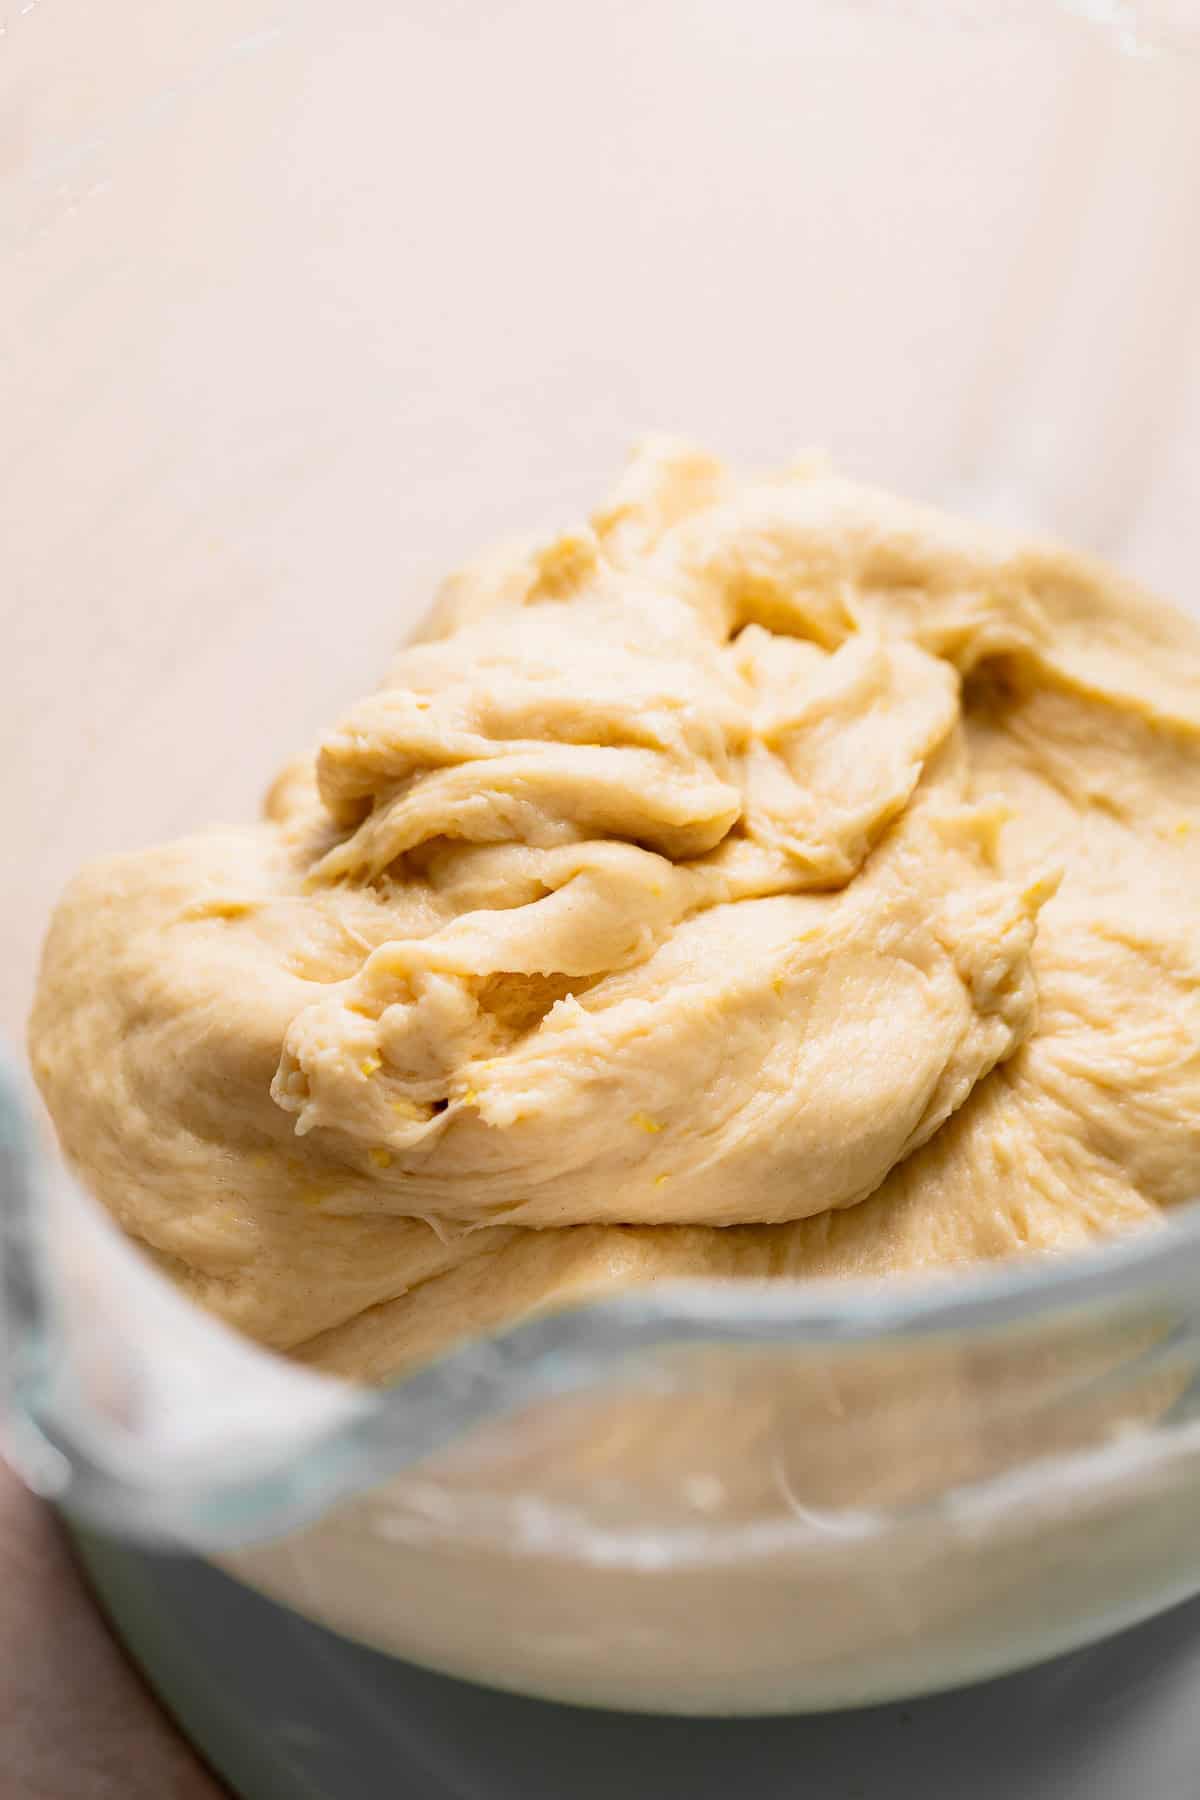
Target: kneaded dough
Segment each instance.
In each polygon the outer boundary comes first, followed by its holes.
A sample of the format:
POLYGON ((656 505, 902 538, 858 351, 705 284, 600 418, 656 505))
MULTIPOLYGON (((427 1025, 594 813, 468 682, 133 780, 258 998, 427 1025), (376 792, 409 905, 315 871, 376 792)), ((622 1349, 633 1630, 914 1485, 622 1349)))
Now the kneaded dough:
POLYGON ((31 1028, 33 1066, 67 1153, 121 1224, 189 1294, 259 1340, 326 1368, 374 1381, 458 1338, 551 1304, 671 1277, 881 1276, 1074 1245, 1156 1221, 1191 1194, 1200 1123, 1200 628, 1097 565, 1059 549, 1017 543, 841 478, 817 461, 748 481, 688 445, 658 439, 642 448, 609 503, 575 534, 505 545, 454 575, 386 680, 277 781, 260 826, 211 832, 90 867, 69 888, 50 928, 31 1028))

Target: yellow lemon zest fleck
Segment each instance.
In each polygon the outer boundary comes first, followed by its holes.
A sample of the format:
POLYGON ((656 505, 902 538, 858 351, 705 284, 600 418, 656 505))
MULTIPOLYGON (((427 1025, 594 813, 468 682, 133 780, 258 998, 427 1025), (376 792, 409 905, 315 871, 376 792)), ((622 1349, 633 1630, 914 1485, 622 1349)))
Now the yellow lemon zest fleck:
POLYGON ((474 1104, 478 1098, 477 1090, 473 1087, 469 1087, 463 1095, 464 1102, 467 1104, 474 1104))
POLYGON ((775 995, 781 998, 784 992, 785 986, 783 977, 775 977, 772 984, 775 995))
POLYGON ((662 1132, 663 1126, 642 1111, 632 1116, 630 1123, 639 1129, 651 1134, 662 1132))
POLYGON ((253 909, 250 902, 234 898, 213 897, 194 902, 183 909, 181 917, 187 920, 234 920, 248 915, 253 909))
POLYGON ((381 1146, 372 1146, 369 1151, 370 1160, 377 1168, 386 1168, 390 1166, 393 1160, 390 1151, 381 1146))
POLYGON ((654 1185, 659 1188, 669 1181, 671 1177, 669 1173, 661 1173, 655 1179, 654 1185))
POLYGON ((371 1077, 382 1067, 380 1059, 372 1055, 367 1055, 360 1063, 360 1070, 364 1077, 371 1077))

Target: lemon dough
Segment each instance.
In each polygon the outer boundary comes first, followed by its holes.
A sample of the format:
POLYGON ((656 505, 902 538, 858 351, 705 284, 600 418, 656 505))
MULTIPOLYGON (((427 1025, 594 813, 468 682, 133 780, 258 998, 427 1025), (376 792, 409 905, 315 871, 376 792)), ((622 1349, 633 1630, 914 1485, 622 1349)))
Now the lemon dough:
POLYGON ((1080 556, 1006 539, 844 479, 818 462, 744 481, 692 447, 661 439, 643 447, 607 505, 573 535, 501 546, 448 580, 418 641, 273 788, 263 824, 213 831, 89 867, 62 899, 47 940, 31 1031, 33 1066, 67 1154, 120 1223, 189 1294, 261 1342, 371 1381, 457 1338, 566 1299, 670 1277, 882 1276, 1073 1245, 1154 1222, 1193 1193, 1200 1122, 1200 627, 1080 556))

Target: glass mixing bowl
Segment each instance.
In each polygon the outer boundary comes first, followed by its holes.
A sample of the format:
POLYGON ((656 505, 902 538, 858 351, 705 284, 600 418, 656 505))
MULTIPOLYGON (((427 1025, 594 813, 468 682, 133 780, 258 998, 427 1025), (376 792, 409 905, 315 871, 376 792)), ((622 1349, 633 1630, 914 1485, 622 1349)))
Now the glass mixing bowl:
MULTIPOLYGON (((44 0, 11 10, 0 46, 0 328, 6 361, 0 525, 9 595, 5 707, 11 885, 5 896, 4 1023, 19 1031, 39 932, 55 890, 83 857, 251 810, 275 765, 371 677, 424 608, 437 574, 490 536, 584 511, 639 433, 686 430, 740 461, 776 461, 810 444, 903 491, 1074 540, 1189 602, 1200 418, 1200 68, 1190 7, 1125 3, 730 5, 718 0, 650 0, 593 10, 522 0, 484 9, 455 0, 134 4, 120 13, 44 0)), ((854 1703, 958 1682, 1079 1644, 1200 1588, 1200 1218, 1087 1255, 882 1287, 670 1287, 578 1307, 460 1347, 385 1391, 367 1392, 293 1368, 239 1341, 164 1287, 31 1138, 12 1082, 3 1101, 4 1386, 10 1453, 35 1484, 94 1528, 199 1552, 294 1609, 396 1655, 533 1694, 647 1710, 746 1713, 854 1703)))

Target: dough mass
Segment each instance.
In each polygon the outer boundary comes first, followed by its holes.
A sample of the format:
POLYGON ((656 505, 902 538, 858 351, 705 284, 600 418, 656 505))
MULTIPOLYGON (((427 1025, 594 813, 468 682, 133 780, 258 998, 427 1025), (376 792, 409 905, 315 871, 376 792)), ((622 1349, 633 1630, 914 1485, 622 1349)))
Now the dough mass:
POLYGON ((76 878, 49 933, 30 1035, 34 1067, 67 1153, 121 1224, 188 1293, 261 1341, 337 1371, 375 1379, 459 1336, 570 1298, 675 1276, 875 1276, 1076 1245, 1156 1220, 1194 1193, 1200 1123, 1200 629, 1098 566, 1060 550, 1018 544, 847 481, 816 463, 746 482, 688 446, 660 440, 641 450, 608 505, 575 535, 502 547, 450 578, 419 641, 271 791, 266 822, 105 861, 76 878))

